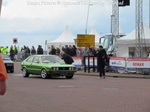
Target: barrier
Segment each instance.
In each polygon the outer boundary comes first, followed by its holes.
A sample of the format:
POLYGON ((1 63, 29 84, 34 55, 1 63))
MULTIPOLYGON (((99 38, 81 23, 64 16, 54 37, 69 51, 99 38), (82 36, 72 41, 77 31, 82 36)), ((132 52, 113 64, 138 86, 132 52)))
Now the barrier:
MULTIPOLYGON (((130 72, 134 73, 132 72, 137 73, 150 73, 150 58, 132 58, 116 57, 110 57, 109 69, 114 70, 112 71, 116 71, 120 73, 132 73, 130 72)), ((97 67, 97 57, 91 56, 85 56, 85 61, 84 72, 86 72, 87 68, 89 73, 91 68, 92 68, 94 72, 96 71, 97 67)), ((81 59, 83 58, 76 57, 78 58, 73 58, 75 62, 74 62, 75 64, 74 65, 78 68, 82 67, 81 64, 82 66, 81 59)))
MULTIPOLYGON (((139 73, 145 73, 145 72, 149 74, 150 72, 150 58, 132 58, 116 57, 110 57, 110 61, 109 66, 110 69, 116 71, 123 73, 128 72, 128 73, 132 72, 139 73)), ((85 56, 84 59, 84 72, 86 72, 87 68, 89 73, 91 68, 92 69, 94 73, 95 72, 97 68, 97 57, 91 56, 85 56)), ((74 61, 73 65, 75 65, 77 69, 82 69, 82 57, 80 56, 75 56, 77 57, 72 57, 74 61)), ((26 55, 22 53, 18 53, 17 57, 16 55, 16 60, 22 61, 22 60, 26 58, 26 55)))
POLYGON ((74 61, 72 64, 75 66, 76 66, 77 69, 81 69, 82 67, 82 61, 81 63, 82 58, 79 56, 75 57, 72 57, 74 61))
POLYGON ((84 56, 84 71, 85 73, 88 68, 88 73, 90 73, 90 70, 92 67, 93 71, 94 72, 95 72, 97 67, 97 57, 93 56, 84 56))
POLYGON ((126 68, 126 58, 120 57, 110 57, 110 63, 109 64, 111 69, 116 70, 114 71, 119 70, 124 71, 126 68))
POLYGON ((127 58, 126 63, 127 67, 126 65, 126 69, 130 72, 131 71, 135 71, 137 73, 149 72, 150 74, 150 58, 127 58))

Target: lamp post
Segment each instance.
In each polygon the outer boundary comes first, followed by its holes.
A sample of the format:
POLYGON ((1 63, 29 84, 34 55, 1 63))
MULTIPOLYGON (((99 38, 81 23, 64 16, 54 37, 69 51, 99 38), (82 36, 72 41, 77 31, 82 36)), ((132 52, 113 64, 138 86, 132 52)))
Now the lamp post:
POLYGON ((2 0, 0 0, 0 14, 1 16, 1 12, 2 4, 2 0))
POLYGON ((86 23, 85 34, 87 34, 87 29, 88 23, 89 13, 89 9, 92 4, 90 4, 90 0, 89 1, 88 5, 87 18, 86 23))
POLYGON ((113 33, 113 24, 114 16, 116 15, 111 15, 111 33, 113 33))

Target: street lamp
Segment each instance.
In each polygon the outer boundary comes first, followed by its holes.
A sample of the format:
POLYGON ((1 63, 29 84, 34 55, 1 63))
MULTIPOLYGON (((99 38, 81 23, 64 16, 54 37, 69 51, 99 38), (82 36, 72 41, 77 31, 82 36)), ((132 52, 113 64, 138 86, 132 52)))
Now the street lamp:
POLYGON ((89 0, 88 7, 87 16, 86 25, 85 34, 87 34, 87 29, 88 23, 89 11, 90 6, 94 4, 90 4, 90 0, 89 0))
POLYGON ((111 15, 111 33, 113 33, 113 26, 114 16, 116 15, 111 15))

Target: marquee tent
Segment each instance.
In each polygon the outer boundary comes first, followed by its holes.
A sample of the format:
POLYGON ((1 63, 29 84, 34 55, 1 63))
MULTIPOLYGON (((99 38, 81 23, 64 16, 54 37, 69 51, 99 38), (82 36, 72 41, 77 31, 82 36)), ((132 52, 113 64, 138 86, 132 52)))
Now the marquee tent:
POLYGON ((75 41, 73 40, 77 37, 74 37, 72 33, 70 31, 68 27, 69 26, 66 26, 62 34, 57 38, 49 43, 48 42, 48 47, 52 46, 50 45, 55 45, 53 46, 61 48, 62 46, 69 45, 75 45, 75 41))
MULTIPOLYGON (((128 34, 128 35, 121 38, 117 39, 116 43, 117 47, 117 51, 116 54, 117 56, 126 57, 133 57, 135 56, 136 40, 135 33, 136 35, 136 28, 135 30, 128 34)), ((143 24, 142 27, 143 30, 142 31, 143 49, 142 47, 143 55, 143 57, 146 57, 146 53, 149 46, 150 48, 150 30, 147 26, 143 24)))
POLYGON ((97 32, 95 27, 92 27, 92 28, 89 34, 94 34, 95 36, 95 46, 98 46, 100 43, 99 44, 100 36, 97 32))

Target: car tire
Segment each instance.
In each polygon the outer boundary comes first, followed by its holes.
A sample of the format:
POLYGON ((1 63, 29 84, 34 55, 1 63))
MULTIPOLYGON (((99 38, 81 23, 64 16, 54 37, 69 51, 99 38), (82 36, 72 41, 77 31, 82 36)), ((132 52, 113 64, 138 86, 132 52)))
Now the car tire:
POLYGON ((29 77, 29 73, 27 72, 26 68, 23 68, 22 73, 23 77, 29 77))
POLYGON ((47 71, 44 69, 42 69, 41 72, 41 76, 43 79, 47 79, 48 77, 47 71))
POLYGON ((66 79, 72 79, 74 75, 68 75, 64 77, 68 78, 66 79))

